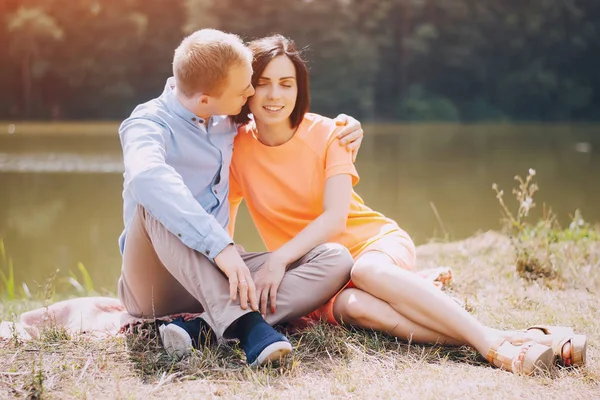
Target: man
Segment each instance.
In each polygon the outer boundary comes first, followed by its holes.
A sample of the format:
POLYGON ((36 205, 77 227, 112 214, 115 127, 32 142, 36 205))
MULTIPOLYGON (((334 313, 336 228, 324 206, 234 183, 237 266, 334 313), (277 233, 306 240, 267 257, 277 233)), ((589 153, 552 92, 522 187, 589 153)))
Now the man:
MULTIPOLYGON (((175 52, 173 63, 174 78, 169 79, 161 96, 137 107, 121 126, 119 132, 124 154, 124 230, 119 240, 123 263, 118 292, 127 311, 134 316, 161 316, 185 312, 203 312, 199 326, 192 333, 186 324, 177 323, 159 327, 163 343, 170 354, 178 356, 187 353, 191 346, 190 334, 195 337, 211 328, 216 337, 238 338, 250 365, 260 365, 279 358, 292 350, 287 339, 272 328, 272 324, 294 319, 307 314, 326 302, 348 281, 353 260, 346 248, 333 244, 319 246, 288 267, 281 282, 271 303, 271 313, 263 316, 257 311, 259 306, 254 279, 260 279, 259 270, 269 267, 269 254, 238 251, 226 231, 229 220, 228 188, 229 168, 237 126, 226 116, 238 114, 249 96, 253 95, 251 53, 237 36, 205 28, 184 39, 175 52)), ((349 118, 344 133, 356 149, 362 138, 362 130, 356 120, 349 118)))

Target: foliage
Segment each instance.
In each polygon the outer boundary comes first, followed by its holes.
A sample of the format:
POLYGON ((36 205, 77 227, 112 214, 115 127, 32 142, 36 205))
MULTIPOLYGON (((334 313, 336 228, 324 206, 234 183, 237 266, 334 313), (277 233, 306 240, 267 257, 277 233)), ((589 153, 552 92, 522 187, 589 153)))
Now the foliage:
POLYGON ((576 244, 596 242, 600 240, 600 232, 584 220, 579 210, 576 210, 568 228, 564 229, 559 225, 555 214, 544 205, 542 217, 537 223, 533 224, 529 221, 531 210, 536 207, 534 197, 539 188, 534 179, 537 172, 530 168, 525 179, 519 176, 514 176, 519 185, 511 191, 518 204, 516 212, 511 211, 504 200, 504 193, 495 183, 492 187, 496 194, 503 216, 503 230, 509 235, 516 254, 516 269, 519 275, 530 280, 542 279, 548 285, 563 285, 563 266, 567 264, 564 259, 570 255, 564 253, 564 247, 559 244, 566 242, 571 242, 576 244))
POLYGON ((57 0, 5 0, 0 7, 0 56, 8 62, 0 64, 0 89, 10 94, 0 101, 0 118, 112 119, 125 117, 135 105, 159 94, 166 78, 170 75, 173 50, 186 33, 199 28, 212 27, 234 32, 249 40, 278 31, 291 37, 305 50, 311 67, 313 110, 331 115, 344 111, 362 118, 417 121, 540 120, 597 120, 600 113, 600 34, 600 2, 589 0, 528 2, 483 0, 478 2, 463 0, 264 0, 259 3, 252 0, 134 0, 110 1, 72 0, 67 7, 57 0))
POLYGON ((15 286, 14 269, 12 259, 7 256, 3 240, 0 239, 0 278, 2 281, 2 291, 5 297, 9 300, 15 300, 15 286))

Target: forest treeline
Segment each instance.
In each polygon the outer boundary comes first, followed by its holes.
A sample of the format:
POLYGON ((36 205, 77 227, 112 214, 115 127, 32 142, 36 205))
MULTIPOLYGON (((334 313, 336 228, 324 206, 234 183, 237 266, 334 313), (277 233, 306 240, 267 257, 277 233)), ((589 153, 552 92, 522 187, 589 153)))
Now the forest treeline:
POLYGON ((211 27, 236 33, 248 40, 275 32, 290 36, 305 51, 312 77, 312 110, 330 115, 345 112, 367 120, 442 121, 591 121, 600 119, 600 0, 260 0, 1 0, 0 9, 0 119, 40 119, 81 120, 120 119, 129 114, 135 105, 161 93, 166 78, 170 76, 173 50, 186 34, 198 28, 211 27))

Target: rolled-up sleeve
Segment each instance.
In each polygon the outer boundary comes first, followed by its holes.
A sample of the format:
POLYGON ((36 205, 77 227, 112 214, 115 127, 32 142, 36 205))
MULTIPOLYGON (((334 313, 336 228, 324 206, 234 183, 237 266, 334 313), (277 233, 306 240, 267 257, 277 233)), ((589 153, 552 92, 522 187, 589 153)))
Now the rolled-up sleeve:
POLYGON ((168 129, 156 122, 141 118, 130 118, 121 125, 119 133, 123 151, 125 170, 125 187, 138 204, 142 206, 156 219, 187 246, 202 253, 212 260, 228 245, 234 243, 229 235, 213 216, 207 212, 194 197, 178 172, 166 162, 166 149, 163 135, 168 129))

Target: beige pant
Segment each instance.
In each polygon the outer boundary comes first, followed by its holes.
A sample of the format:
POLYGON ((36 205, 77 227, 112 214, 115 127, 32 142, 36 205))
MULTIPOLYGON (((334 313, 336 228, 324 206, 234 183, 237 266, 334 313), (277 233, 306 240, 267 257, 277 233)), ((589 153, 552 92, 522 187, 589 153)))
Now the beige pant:
MULTIPOLYGON (((251 311, 241 309, 239 301, 231 302, 229 296, 229 283, 224 274, 202 254, 186 246, 143 208, 138 206, 127 235, 123 258, 123 265, 118 290, 119 297, 128 312, 137 317, 157 317, 178 313, 203 313, 202 318, 211 326, 218 337, 223 336, 227 328, 241 316, 251 311)), ((276 313, 267 313, 266 320, 271 324, 292 320, 308 314, 325 303, 339 291, 349 280, 353 259, 345 247, 337 244, 323 244, 315 248, 293 264, 285 274, 278 291, 276 313)), ((253 276, 258 272, 265 262, 270 253, 247 253, 239 253, 253 276)))

